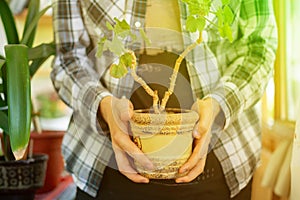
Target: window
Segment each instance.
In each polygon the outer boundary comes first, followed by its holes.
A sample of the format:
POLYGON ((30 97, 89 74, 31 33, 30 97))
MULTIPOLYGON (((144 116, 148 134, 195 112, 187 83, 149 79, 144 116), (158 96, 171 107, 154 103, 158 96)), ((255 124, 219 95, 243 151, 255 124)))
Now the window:
POLYGON ((291 0, 287 1, 283 0, 273 0, 275 13, 278 27, 278 39, 279 37, 277 55, 275 65, 274 77, 270 82, 267 88, 263 103, 264 107, 263 106, 264 115, 264 121, 268 123, 276 121, 283 121, 294 122, 296 117, 296 107, 300 99, 299 97, 300 93, 300 29, 300 23, 297 24, 300 18, 300 0, 291 0))
POLYGON ((300 99, 299 97, 300 93, 300 25, 299 21, 300 17, 300 0, 291 0, 283 2, 286 3, 285 11, 286 23, 285 29, 286 35, 285 39, 286 43, 285 51, 286 49, 286 70, 287 90, 286 94, 287 98, 287 109, 286 113, 287 119, 295 121, 296 117, 296 110, 295 108, 300 99))

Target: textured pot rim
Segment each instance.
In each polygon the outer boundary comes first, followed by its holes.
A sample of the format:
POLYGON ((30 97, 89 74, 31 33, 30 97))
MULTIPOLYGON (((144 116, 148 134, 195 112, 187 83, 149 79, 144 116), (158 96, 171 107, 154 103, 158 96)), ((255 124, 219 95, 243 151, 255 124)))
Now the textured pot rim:
MULTIPOLYGON (((32 158, 29 158, 25 160, 18 160, 10 161, 0 160, 0 166, 10 166, 12 165, 17 166, 28 165, 36 163, 44 162, 48 160, 49 156, 47 154, 37 153, 39 154, 34 154, 32 158)), ((0 156, 2 158, 5 156, 0 156)))
POLYGON ((142 109, 134 110, 134 113, 130 121, 131 122, 139 124, 163 124, 184 123, 195 123, 199 118, 199 117, 196 111, 187 109, 171 108, 166 108, 166 112, 162 113, 155 113, 150 109, 142 109))
POLYGON ((42 133, 38 133, 34 131, 31 132, 30 135, 31 138, 60 138, 64 136, 65 132, 65 131, 48 130, 42 130, 42 133))

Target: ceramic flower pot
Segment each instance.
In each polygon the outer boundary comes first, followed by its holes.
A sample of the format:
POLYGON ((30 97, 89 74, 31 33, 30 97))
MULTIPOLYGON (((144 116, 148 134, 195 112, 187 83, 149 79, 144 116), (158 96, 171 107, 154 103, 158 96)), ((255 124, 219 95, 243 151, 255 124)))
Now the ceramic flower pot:
POLYGON ((0 157, 0 199, 5 199, 7 200, 12 199, 16 199, 25 200, 34 199, 35 191, 40 188, 44 185, 45 175, 47 164, 48 156, 44 154, 34 155, 33 157, 26 160, 12 161, 4 161, 4 157, 0 157))
POLYGON ((63 137, 65 132, 63 131, 59 131, 43 130, 41 134, 35 132, 31 132, 31 136, 30 136, 33 141, 33 153, 42 153, 47 154, 49 158, 48 161, 44 186, 37 191, 37 193, 42 193, 47 192, 52 190, 60 183, 64 167, 64 163, 61 151, 61 146, 63 137))
POLYGON ((172 109, 167 109, 165 113, 158 114, 152 113, 148 109, 143 110, 136 110, 130 122, 131 129, 133 136, 133 140, 138 147, 144 152, 153 163, 156 168, 152 171, 146 170, 140 165, 138 161, 134 161, 139 173, 144 176, 151 179, 173 179, 180 176, 178 172, 179 168, 184 164, 191 155, 193 139, 192 132, 195 125, 198 119, 198 114, 194 111, 190 110, 172 109))

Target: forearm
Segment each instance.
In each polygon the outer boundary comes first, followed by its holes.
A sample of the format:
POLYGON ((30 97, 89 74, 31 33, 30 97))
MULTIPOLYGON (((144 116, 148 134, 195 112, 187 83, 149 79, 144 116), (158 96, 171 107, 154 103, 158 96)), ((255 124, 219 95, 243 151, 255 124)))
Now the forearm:
POLYGON ((213 89, 211 94, 207 96, 218 100, 226 118, 226 123, 225 127, 227 127, 230 122, 234 120, 243 112, 251 107, 260 100, 268 83, 273 71, 273 67, 277 45, 277 35, 275 21, 271 6, 269 2, 265 0, 259 3, 259 9, 255 6, 253 1, 248 1, 246 6, 246 1, 242 1, 240 14, 235 30, 239 30, 235 34, 235 40, 230 44, 224 42, 221 44, 222 48, 218 48, 215 53, 219 61, 219 68, 221 69, 222 73, 217 87, 213 89))
POLYGON ((53 21, 56 45, 57 47, 57 52, 53 64, 53 69, 51 73, 51 78, 54 86, 62 100, 73 109, 75 120, 81 120, 78 122, 89 124, 96 131, 98 124, 97 119, 97 113, 100 101, 106 96, 110 95, 106 88, 104 88, 99 81, 99 76, 94 68, 95 68, 94 64, 88 57, 86 53, 90 43, 90 39, 80 16, 80 9, 76 1, 53 1, 53 8, 54 16, 53 21), (76 19, 76 27, 72 26, 75 22, 76 19))

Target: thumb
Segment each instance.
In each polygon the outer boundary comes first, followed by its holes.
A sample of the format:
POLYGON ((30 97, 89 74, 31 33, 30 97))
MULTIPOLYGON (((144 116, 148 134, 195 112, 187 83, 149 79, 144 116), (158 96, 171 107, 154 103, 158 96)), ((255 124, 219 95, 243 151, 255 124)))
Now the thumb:
POLYGON ((200 132, 199 134, 198 128, 199 124, 197 122, 193 130, 193 137, 197 139, 200 139, 201 137, 200 132))
POLYGON ((119 107, 120 105, 119 113, 120 111, 120 119, 123 121, 129 121, 133 115, 133 104, 127 99, 123 99, 119 100, 121 101, 119 107))
POLYGON ((196 138, 206 133, 210 128, 213 122, 214 118, 213 106, 211 103, 204 100, 200 100, 198 99, 196 104, 198 113, 199 115, 199 120, 197 124, 195 134, 196 138))

